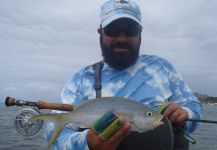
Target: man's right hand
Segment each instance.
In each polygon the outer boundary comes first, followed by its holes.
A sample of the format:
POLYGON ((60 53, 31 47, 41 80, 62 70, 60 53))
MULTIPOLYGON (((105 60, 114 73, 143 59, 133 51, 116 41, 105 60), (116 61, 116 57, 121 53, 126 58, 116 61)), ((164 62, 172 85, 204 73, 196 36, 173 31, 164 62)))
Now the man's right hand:
POLYGON ((87 138, 87 142, 90 150, 115 150, 118 146, 121 141, 127 136, 131 127, 131 125, 130 123, 125 121, 122 119, 120 119, 121 125, 122 125, 120 129, 115 132, 109 139, 105 140, 104 140, 96 134, 96 132, 91 128, 88 133, 87 138))

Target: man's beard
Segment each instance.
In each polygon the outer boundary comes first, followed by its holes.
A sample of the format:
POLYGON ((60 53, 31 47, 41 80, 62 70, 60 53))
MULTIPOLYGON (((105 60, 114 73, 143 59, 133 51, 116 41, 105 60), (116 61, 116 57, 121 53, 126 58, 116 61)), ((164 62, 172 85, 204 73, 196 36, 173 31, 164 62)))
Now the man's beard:
POLYGON ((138 44, 133 47, 133 46, 127 43, 122 43, 118 42, 113 45, 109 46, 108 46, 103 43, 103 39, 101 35, 100 38, 100 43, 102 52, 102 56, 103 56, 105 62, 109 64, 112 68, 119 70, 122 70, 127 68, 134 64, 137 60, 139 55, 140 44, 141 42, 141 38, 140 36, 138 44), (114 48, 127 48, 128 50, 128 52, 127 53, 123 53, 119 55, 114 53, 114 48))

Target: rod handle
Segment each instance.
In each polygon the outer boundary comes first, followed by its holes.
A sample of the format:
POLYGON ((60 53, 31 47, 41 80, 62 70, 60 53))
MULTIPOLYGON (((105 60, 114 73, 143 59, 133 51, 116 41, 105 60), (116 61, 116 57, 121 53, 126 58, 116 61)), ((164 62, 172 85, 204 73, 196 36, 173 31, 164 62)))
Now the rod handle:
POLYGON ((54 110, 69 111, 73 111, 74 109, 74 107, 72 105, 68 104, 53 103, 43 102, 45 101, 39 101, 37 104, 38 109, 50 109, 54 110))
POLYGON ((8 98, 7 96, 5 100, 5 104, 8 108, 8 106, 14 106, 16 104, 16 100, 14 98, 8 96, 8 98))

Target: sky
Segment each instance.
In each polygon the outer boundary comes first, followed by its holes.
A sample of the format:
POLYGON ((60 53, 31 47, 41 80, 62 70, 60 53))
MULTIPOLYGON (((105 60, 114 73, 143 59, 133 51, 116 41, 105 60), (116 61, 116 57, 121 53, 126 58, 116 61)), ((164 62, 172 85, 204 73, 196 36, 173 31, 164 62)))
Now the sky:
MULTIPOLYGON (((0 0, 0 98, 0 102, 4 102, 7 96, 30 101, 36 101, 40 100, 51 101, 58 101, 60 98, 61 91, 66 81, 75 73, 85 66, 92 64, 102 59, 97 30, 100 22, 99 16, 100 12, 100 6, 104 0, 77 0, 0 0)), ((211 0, 136 0, 140 7, 142 14, 142 22, 143 28, 142 35, 141 54, 156 55, 164 58, 174 65, 190 87, 193 92, 198 92, 212 96, 217 96, 217 59, 217 0, 211 0)))

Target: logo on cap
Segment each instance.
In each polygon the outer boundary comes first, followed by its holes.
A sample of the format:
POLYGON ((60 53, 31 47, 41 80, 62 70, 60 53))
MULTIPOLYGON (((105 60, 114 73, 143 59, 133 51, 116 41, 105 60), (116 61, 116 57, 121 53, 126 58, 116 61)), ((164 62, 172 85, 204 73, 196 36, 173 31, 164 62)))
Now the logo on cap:
POLYGON ((122 18, 127 18, 131 19, 135 21, 140 25, 141 25, 141 13, 138 5, 134 2, 130 0, 108 0, 108 1, 104 3, 101 7, 101 13, 100 18, 101 16, 101 22, 100 24, 102 28, 106 26, 115 20, 122 18))
POLYGON ((121 5, 123 6, 124 5, 129 6, 129 4, 128 0, 115 0, 115 7, 117 7, 121 5))

